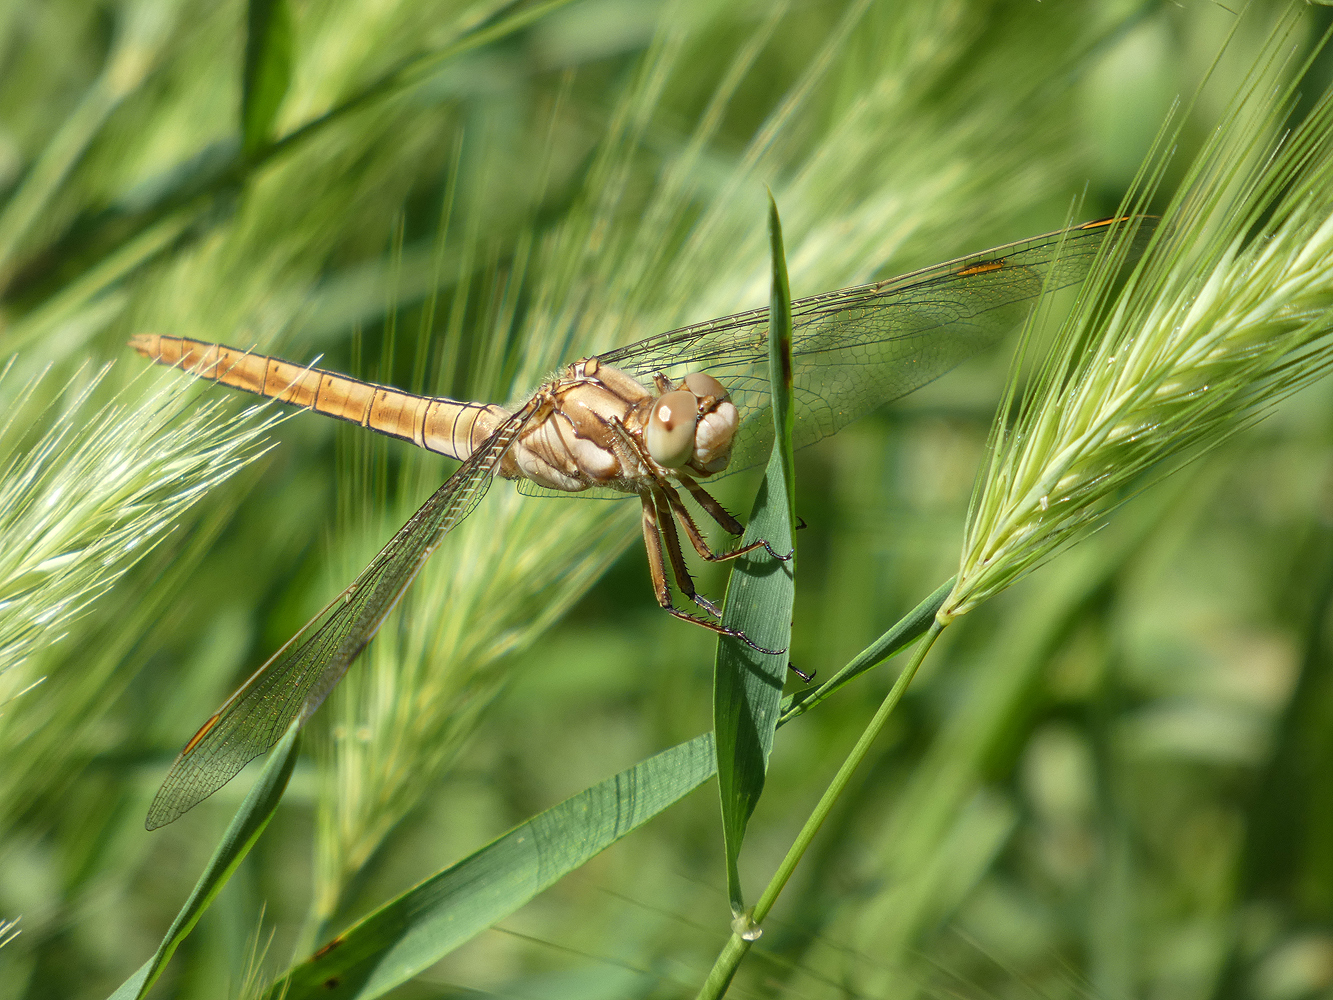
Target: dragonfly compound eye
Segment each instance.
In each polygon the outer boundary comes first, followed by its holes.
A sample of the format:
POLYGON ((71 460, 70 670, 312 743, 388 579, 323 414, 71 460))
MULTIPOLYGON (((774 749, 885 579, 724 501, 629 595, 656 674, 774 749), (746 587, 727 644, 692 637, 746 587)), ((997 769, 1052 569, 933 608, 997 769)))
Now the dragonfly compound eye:
POLYGON ((695 434, 695 446, 694 455, 689 464, 691 469, 700 475, 706 476, 721 472, 726 468, 730 460, 733 442, 739 423, 739 414, 734 404, 728 399, 721 402, 700 418, 695 434))
POLYGON ((682 382, 681 389, 688 389, 701 399, 711 396, 719 401, 725 401, 729 399, 726 388, 716 379, 706 373, 694 372, 685 376, 682 382))
POLYGON ((646 431, 646 443, 649 453, 658 464, 666 468, 678 468, 686 464, 692 456, 698 411, 698 401, 694 394, 688 391, 675 391, 663 394, 654 404, 646 431))

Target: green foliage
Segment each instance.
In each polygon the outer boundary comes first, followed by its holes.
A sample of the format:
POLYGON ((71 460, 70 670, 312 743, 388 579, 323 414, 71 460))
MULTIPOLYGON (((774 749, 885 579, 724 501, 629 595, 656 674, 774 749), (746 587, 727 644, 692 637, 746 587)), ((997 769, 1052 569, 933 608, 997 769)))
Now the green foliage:
POLYGON ((242 104, 243 144, 246 154, 254 155, 272 140, 271 131, 282 101, 290 84, 292 35, 290 7, 286 0, 253 0, 249 2, 242 104))
POLYGON ((277 808, 293 771, 299 739, 299 726, 293 723, 272 749, 257 780, 232 820, 186 902, 179 912, 153 955, 112 996, 118 1000, 135 1000, 146 995, 160 975, 178 946, 187 936, 261 836, 277 808))
POLYGON ((785 654, 790 642, 796 566, 794 500, 792 337, 792 306, 778 209, 770 196, 768 219, 772 266, 768 331, 768 366, 774 439, 771 456, 742 540, 745 546, 762 542, 765 547, 741 558, 729 581, 723 625, 740 631, 764 652, 739 641, 719 641, 716 655, 713 721, 718 753, 718 779, 727 867, 728 896, 733 914, 740 918, 745 909, 738 862, 746 827, 764 788, 789 660, 785 654))
POLYGON ((1123 296, 1107 303, 1128 239, 1112 249, 1082 291, 1080 306, 1066 319, 1011 428, 1007 406, 1001 409, 987 466, 971 517, 956 586, 938 615, 945 624, 1005 587, 1081 535, 1153 469, 1180 455, 1220 446, 1237 428, 1262 416, 1275 402, 1324 375, 1333 357, 1327 334, 1333 330, 1333 91, 1324 92, 1290 134, 1283 135, 1300 77, 1279 100, 1289 68, 1280 58, 1298 22, 1293 18, 1277 29, 1273 41, 1225 113, 1222 125, 1198 156, 1123 296))
MULTIPOLYGON (((0 10, 0 338, 16 358, 4 382, 15 460, 0 490, 76 476, 37 567, 86 566, 23 584, 29 622, 68 608, 58 638, 29 630, 0 724, 0 921, 23 917, 0 951, 0 997, 106 997, 158 948, 249 786, 245 775, 171 827, 146 835, 142 815, 178 748, 236 684, 346 584, 448 471, 443 461, 304 416, 281 423, 266 461, 239 471, 259 439, 240 402, 143 370, 121 345, 139 330, 219 340, 450 395, 510 402, 565 360, 763 302, 770 279, 764 185, 781 205, 790 281, 796 297, 906 271, 1061 225, 1114 212, 1175 98, 1212 79, 1179 125, 1149 208, 1175 221, 1118 313, 1081 299, 1013 422, 988 435, 1010 357, 1001 350, 797 455, 796 512, 805 520, 789 659, 833 686, 789 698, 737 871, 750 900, 770 878, 890 685, 892 669, 860 672, 927 627, 968 538, 957 595, 989 599, 944 633, 826 818, 736 971, 731 995, 1229 995, 1291 1000, 1330 988, 1333 948, 1327 782, 1331 476, 1327 386, 1304 384, 1326 298, 1325 204, 1328 55, 1321 53, 1291 90, 1328 17, 1310 10, 1286 38, 1291 57, 1253 70, 1281 5, 1234 14, 1218 4, 939 2, 733 5, 629 0, 249 4, 125 0, 99 6, 59 1, 0 10), (1102 531, 1010 586, 1159 472, 1164 441, 1195 462, 1117 510, 1102 531), (78 464, 73 442, 105 436, 118 420, 126 466, 78 464), (1087 517, 1052 526, 1038 501, 1068 477, 1087 517), (991 562, 1034 516, 1052 545, 991 562), (1113 408, 1115 384, 1138 395, 1113 408)), ((712 638, 659 612, 648 588, 631 504, 521 497, 502 483, 443 547, 317 718, 280 810, 174 955, 153 995, 254 994, 368 915, 410 908, 416 884, 459 887, 472 859, 585 794, 709 730, 712 638)), ((524 859, 539 876, 490 910, 479 903, 490 877, 468 884, 473 925, 418 953, 402 995, 692 996, 732 931, 716 797, 684 797, 630 835, 576 843, 592 811, 524 859)), ((758 474, 723 481, 728 505, 749 509, 758 474)), ((725 578, 705 568, 700 591, 720 594, 725 578)))
POLYGON ((579 793, 521 824, 473 854, 419 884, 338 935, 272 986, 268 995, 279 997, 377 997, 409 980, 527 902, 702 784, 716 771, 713 741, 707 734, 656 755, 579 793))

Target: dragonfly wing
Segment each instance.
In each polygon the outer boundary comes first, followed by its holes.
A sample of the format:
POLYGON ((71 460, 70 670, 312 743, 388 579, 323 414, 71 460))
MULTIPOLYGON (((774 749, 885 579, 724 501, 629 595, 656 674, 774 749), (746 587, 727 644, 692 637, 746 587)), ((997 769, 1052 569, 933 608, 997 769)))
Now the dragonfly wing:
MULTIPOLYGON (((883 404, 919 388, 1000 339, 1023 320, 1031 303, 1044 288, 1056 289, 1080 282, 1088 273, 1108 230, 1106 223, 1091 223, 947 262, 889 280, 797 300, 793 304, 793 351, 796 418, 795 447, 811 444, 883 404)), ((602 356, 602 360, 646 380, 659 371, 675 379, 690 371, 706 371, 726 385, 742 416, 728 472, 763 462, 772 439, 767 372, 767 309, 758 309, 662 334, 602 356)), ((1145 248, 1155 219, 1139 219, 1130 252, 1131 260, 1145 248)))
POLYGON ((471 512, 486 492, 502 457, 536 408, 532 402, 506 421, 416 512, 349 587, 258 670, 201 728, 179 755, 149 808, 146 825, 149 830, 168 824, 223 786, 252 760, 271 749, 295 719, 307 720, 364 648, 445 535, 471 512))
POLYGON ((519 478, 515 484, 518 493, 525 496, 543 498, 572 498, 606 500, 626 500, 636 495, 606 487, 594 487, 576 492, 545 487, 527 478, 519 478))

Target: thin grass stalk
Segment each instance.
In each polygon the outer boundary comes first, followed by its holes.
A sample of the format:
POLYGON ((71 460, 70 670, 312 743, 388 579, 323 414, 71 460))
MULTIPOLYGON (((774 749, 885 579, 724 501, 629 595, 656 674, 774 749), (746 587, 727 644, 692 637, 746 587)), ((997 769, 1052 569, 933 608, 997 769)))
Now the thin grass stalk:
POLYGON ((816 836, 895 709, 945 625, 936 620, 918 643, 911 658, 896 680, 827 787, 758 900, 748 913, 739 915, 733 922, 733 932, 697 994, 699 1000, 717 1000, 724 995, 748 949, 762 935, 762 924, 816 836))

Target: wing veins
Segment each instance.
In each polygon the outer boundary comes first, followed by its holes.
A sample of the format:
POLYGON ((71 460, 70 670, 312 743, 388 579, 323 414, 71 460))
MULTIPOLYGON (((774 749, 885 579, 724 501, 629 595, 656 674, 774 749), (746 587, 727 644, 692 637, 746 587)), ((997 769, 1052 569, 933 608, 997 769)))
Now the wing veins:
POLYGON ((245 682, 178 757, 150 807, 147 824, 149 830, 168 824, 228 782, 245 765, 271 748, 299 715, 304 723, 371 639, 445 535, 474 509, 485 493, 505 453, 538 408, 536 398, 507 421, 429 497, 345 591, 322 610, 245 682))
MULTIPOLYGON (((806 327, 820 318, 834 318, 857 307, 878 311, 894 305, 931 306, 930 292, 943 285, 964 281, 976 289, 996 280, 1012 281, 1023 271, 1040 279, 1040 269, 1053 263, 1066 274, 1054 287, 1060 287, 1078 279, 1085 264, 1092 259, 1106 234, 1105 227, 1075 227, 958 258, 880 282, 874 282, 795 300, 792 305, 794 325, 806 327), (993 272, 962 276, 959 272, 984 262, 1004 265, 993 272)), ((602 361, 646 375, 669 367, 743 360, 751 364, 751 355, 743 355, 736 341, 758 327, 766 327, 768 311, 762 308, 744 311, 723 318, 682 327, 600 355, 602 361), (737 334, 729 341, 706 343, 729 334, 737 334), (704 341, 703 350, 689 350, 704 341)), ((754 358, 766 357, 764 336, 747 345, 754 358)), ((1034 297, 1041 288, 1039 283, 1018 299, 1034 297)), ((969 316, 1014 303, 997 302, 969 316)), ((922 331, 913 331, 908 337, 919 336, 922 331)), ((794 329, 794 341, 800 332, 794 329)))

